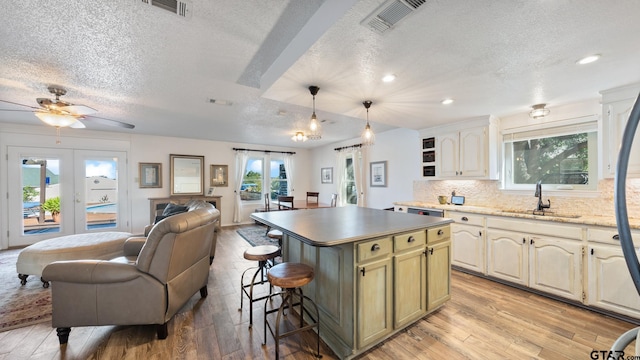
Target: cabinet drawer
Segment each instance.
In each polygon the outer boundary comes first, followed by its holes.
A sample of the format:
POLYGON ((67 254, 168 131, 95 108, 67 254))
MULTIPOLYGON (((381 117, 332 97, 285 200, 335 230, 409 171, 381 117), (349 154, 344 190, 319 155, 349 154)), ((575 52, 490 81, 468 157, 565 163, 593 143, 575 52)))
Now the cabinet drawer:
POLYGON ((426 245, 426 238, 427 238, 425 230, 419 231, 397 235, 394 236, 394 252, 402 251, 408 249, 420 247, 426 245))
POLYGON ((427 234, 427 243, 429 244, 450 238, 450 226, 446 226, 433 228, 432 229, 428 229, 427 234))
POLYGON ((456 223, 460 224, 464 224, 478 226, 484 226, 484 216, 479 214, 469 213, 463 213, 451 211, 445 216, 453 219, 456 223))
POLYGON ((357 244, 357 261, 360 262, 366 261, 371 259, 383 257, 392 254, 392 239, 389 237, 386 238, 381 238, 364 242, 357 244))
MULTIPOLYGON (((588 228, 587 233, 587 240, 591 242, 597 242, 615 245, 619 245, 620 241, 617 228, 612 228, 606 227, 604 228, 588 228)), ((640 246, 640 231, 632 230, 631 233, 634 245, 635 247, 640 246)))

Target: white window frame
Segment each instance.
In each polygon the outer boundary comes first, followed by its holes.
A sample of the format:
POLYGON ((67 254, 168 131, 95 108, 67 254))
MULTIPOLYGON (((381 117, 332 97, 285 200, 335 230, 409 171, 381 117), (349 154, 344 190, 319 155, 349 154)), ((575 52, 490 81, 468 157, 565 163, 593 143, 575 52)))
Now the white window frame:
POLYGON ((546 191, 566 193, 575 192, 596 192, 598 183, 598 124, 596 118, 589 116, 589 117, 564 121, 559 121, 552 124, 548 123, 535 126, 503 130, 502 151, 503 156, 502 177, 502 190, 529 191, 535 191, 535 184, 514 184, 512 181, 511 167, 513 163, 511 157, 512 153, 511 142, 538 138, 553 137, 587 132, 589 135, 588 143, 589 171, 588 169, 589 183, 585 185, 577 184, 546 184, 542 183, 543 190, 546 191))

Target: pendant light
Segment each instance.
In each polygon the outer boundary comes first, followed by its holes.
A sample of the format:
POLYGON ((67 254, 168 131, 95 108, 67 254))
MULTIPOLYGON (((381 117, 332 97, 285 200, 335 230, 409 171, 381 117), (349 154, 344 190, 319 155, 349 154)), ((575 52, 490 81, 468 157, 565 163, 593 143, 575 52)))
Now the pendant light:
POLYGON ((321 139, 321 130, 320 123, 317 119, 315 108, 315 95, 319 92, 319 87, 311 85, 313 86, 309 86, 309 90, 313 98, 313 112, 310 119, 309 128, 309 133, 307 136, 308 139, 313 140, 317 140, 321 139))
POLYGON ((369 123, 369 109, 372 104, 372 102, 368 100, 367 100, 363 102, 363 104, 366 109, 367 114, 366 115, 366 124, 361 136, 362 140, 362 146, 369 146, 374 145, 375 141, 375 135, 372 130, 369 123))

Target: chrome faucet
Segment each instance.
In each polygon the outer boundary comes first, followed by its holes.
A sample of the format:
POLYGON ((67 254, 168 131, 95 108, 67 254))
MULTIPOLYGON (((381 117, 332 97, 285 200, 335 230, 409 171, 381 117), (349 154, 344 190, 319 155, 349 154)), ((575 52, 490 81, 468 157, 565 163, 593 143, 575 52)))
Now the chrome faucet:
POLYGON ((543 211, 544 213, 544 210, 550 208, 550 201, 548 198, 548 204, 543 204, 542 199, 542 183, 540 179, 536 184, 536 188, 534 196, 538 197, 538 201, 536 211, 543 211))

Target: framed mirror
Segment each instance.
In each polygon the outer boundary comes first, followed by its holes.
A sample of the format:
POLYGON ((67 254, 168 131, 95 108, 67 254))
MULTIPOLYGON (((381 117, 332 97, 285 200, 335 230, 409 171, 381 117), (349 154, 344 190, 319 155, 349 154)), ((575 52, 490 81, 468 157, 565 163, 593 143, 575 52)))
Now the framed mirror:
POLYGON ((170 195, 204 195, 204 156, 182 155, 170 154, 170 195))

